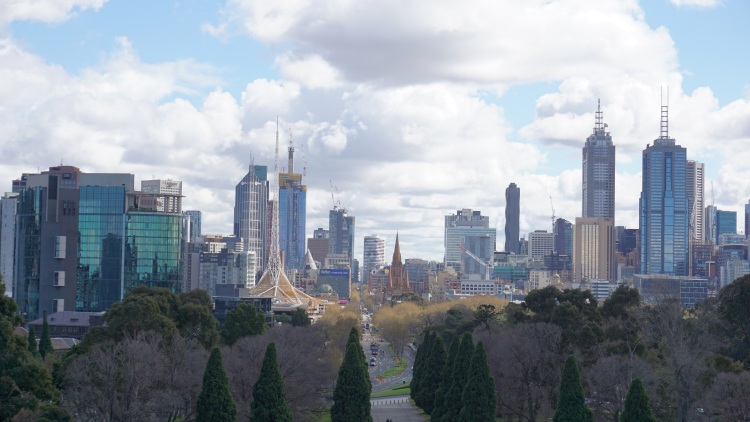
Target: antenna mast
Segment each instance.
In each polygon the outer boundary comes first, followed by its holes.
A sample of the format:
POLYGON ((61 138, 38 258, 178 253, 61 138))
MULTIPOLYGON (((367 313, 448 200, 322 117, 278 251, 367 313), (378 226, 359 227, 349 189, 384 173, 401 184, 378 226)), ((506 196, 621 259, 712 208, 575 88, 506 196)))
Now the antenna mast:
POLYGON ((667 87, 666 104, 665 106, 664 102, 664 98, 662 90, 661 109, 661 118, 660 135, 660 139, 669 139, 668 111, 669 95, 669 87, 667 87))

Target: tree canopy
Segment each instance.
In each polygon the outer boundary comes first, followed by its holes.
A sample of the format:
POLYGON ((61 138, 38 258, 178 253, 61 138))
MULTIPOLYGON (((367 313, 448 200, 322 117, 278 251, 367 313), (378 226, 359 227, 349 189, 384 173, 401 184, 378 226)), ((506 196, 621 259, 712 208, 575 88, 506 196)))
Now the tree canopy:
POLYGON ((197 402, 197 421, 233 422, 236 421, 237 409, 230 390, 228 378, 222 363, 221 352, 217 347, 214 347, 208 360, 204 374, 203 381, 203 386, 197 402))
POLYGON ((251 420, 255 422, 292 422, 292 414, 289 408, 285 402, 285 391, 284 382, 279 371, 278 362, 275 343, 271 342, 266 349, 260 373, 258 379, 253 388, 253 402, 251 408, 252 416, 251 420))

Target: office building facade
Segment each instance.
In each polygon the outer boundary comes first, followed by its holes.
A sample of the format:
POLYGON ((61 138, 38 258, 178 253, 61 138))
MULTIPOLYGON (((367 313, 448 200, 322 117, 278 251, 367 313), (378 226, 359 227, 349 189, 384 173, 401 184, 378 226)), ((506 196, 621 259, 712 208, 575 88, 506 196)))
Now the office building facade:
POLYGON ((445 249, 444 262, 445 266, 453 267, 456 271, 460 272, 464 270, 464 254, 462 249, 467 240, 476 237, 487 237, 491 247, 491 251, 488 256, 491 257, 494 252, 496 241, 496 229, 489 226, 489 216, 481 216, 481 211, 477 211, 469 209, 463 209, 444 217, 444 245, 445 249))
POLYGON ((554 234, 550 233, 545 230, 536 230, 536 231, 529 233, 528 246, 529 251, 528 254, 530 258, 539 261, 543 261, 544 257, 554 252, 554 234))
POLYGON ((676 144, 675 139, 669 137, 667 107, 662 105, 662 123, 660 136, 643 151, 642 168, 642 189, 639 202, 640 274, 661 274, 685 277, 688 273, 688 216, 688 205, 686 175, 686 149, 676 144))
POLYGON ((329 254, 346 254, 350 260, 353 258, 353 253, 355 229, 355 217, 348 215, 347 209, 335 207, 329 211, 329 254))
POLYGON ((279 173, 279 245, 284 254, 284 267, 288 270, 295 269, 299 270, 303 267, 305 253, 306 219, 306 201, 307 187, 302 181, 302 174, 294 172, 294 147, 290 145, 288 149, 288 165, 287 172, 279 173))
POLYGON ((235 187, 234 226, 234 235, 242 239, 246 251, 254 252, 257 260, 256 267, 259 274, 266 268, 268 243, 269 211, 269 185, 267 167, 251 164, 247 173, 235 187))
POLYGON ((572 223, 567 220, 561 218, 555 219, 554 232, 554 246, 553 251, 560 254, 563 254, 572 256, 573 252, 573 237, 574 227, 572 223))
POLYGON ((576 282, 586 283, 593 280, 602 280, 615 281, 617 268, 615 257, 615 233, 612 219, 607 218, 593 217, 576 218, 575 227, 574 277, 576 282))
POLYGON ((16 207, 18 194, 11 192, 4 195, 0 200, 0 275, 6 287, 6 292, 0 291, 0 294, 11 293, 13 289, 15 276, 14 272, 15 266, 15 244, 16 222, 16 207))
POLYGON ((603 114, 599 105, 596 112, 595 126, 592 133, 587 139, 582 151, 582 216, 608 218, 614 221, 615 205, 615 148, 610 133, 606 131, 607 125, 603 123, 603 114))
POLYGON ((363 268, 365 279, 372 271, 380 266, 385 266, 385 239, 376 235, 372 235, 370 236, 365 236, 363 243, 363 268))
POLYGON ((520 188, 514 183, 510 183, 505 192, 506 205, 505 212, 505 251, 516 254, 521 254, 520 229, 520 188))
POLYGON ((705 184, 705 164, 688 159, 686 171, 687 185, 688 207, 690 238, 692 243, 701 243, 705 237, 703 233, 704 225, 705 195, 704 182, 705 184))

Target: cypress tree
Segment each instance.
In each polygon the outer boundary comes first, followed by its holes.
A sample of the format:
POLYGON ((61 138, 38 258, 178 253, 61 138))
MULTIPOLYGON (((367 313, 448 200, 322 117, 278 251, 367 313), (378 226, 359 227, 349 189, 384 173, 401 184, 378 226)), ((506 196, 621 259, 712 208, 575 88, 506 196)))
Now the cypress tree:
POLYGON ((418 346, 417 351, 415 356, 415 360, 413 365, 412 378, 410 382, 410 394, 413 400, 416 396, 418 388, 419 379, 422 375, 421 368, 424 358, 426 346, 426 344, 430 338, 430 332, 425 330, 422 343, 418 346))
POLYGON ((460 341, 457 337, 453 337, 449 350, 447 359, 443 369, 440 384, 436 392, 431 415, 431 419, 439 422, 447 410, 447 395, 450 385, 453 367, 458 353, 460 341))
POLYGON ((430 348, 430 356, 425 362, 422 379, 420 382, 420 388, 414 402, 428 414, 432 412, 434 406, 436 393, 440 385, 444 367, 446 362, 446 353, 443 338, 437 335, 430 348))
POLYGON ((34 356, 39 356, 39 352, 35 334, 35 330, 33 326, 29 325, 28 336, 28 349, 30 353, 34 356))
POLYGON ((41 336, 39 344, 39 353, 42 359, 43 359, 49 354, 53 353, 54 350, 51 341, 49 332, 49 328, 46 313, 44 316, 41 336))
POLYGON ((428 371, 427 366, 427 362, 429 359, 433 345, 438 334, 434 332, 428 332, 424 342, 419 348, 424 348, 420 362, 418 367, 414 367, 416 371, 413 375, 412 381, 414 382, 412 394, 414 399, 418 394, 421 389, 421 382, 424 377, 425 372, 428 371))
POLYGON ((339 371, 333 395, 334 404, 331 410, 331 422, 349 422, 353 421, 372 422, 372 417, 370 411, 370 388, 369 374, 362 374, 362 365, 361 348, 349 341, 345 356, 339 371))
POLYGON ((368 397, 371 392, 372 386, 369 374, 369 369, 367 360, 360 342, 359 332, 356 327, 352 327, 348 340, 347 346, 352 343, 359 352, 358 356, 360 357, 360 369, 363 375, 367 382, 367 391, 368 397))
POLYGON ((462 407, 460 413, 459 422, 495 422, 495 413, 496 401, 494 380, 490 373, 486 352, 483 343, 479 342, 473 354, 467 381, 462 398, 462 407))
POLYGON ((649 400, 642 383, 639 378, 635 378, 631 384, 625 401, 623 413, 621 415, 620 422, 656 422, 656 419, 649 404, 649 400))
POLYGON ((253 401, 251 407, 252 416, 251 419, 254 422, 292 422, 293 419, 291 411, 285 402, 285 386, 279 370, 275 345, 272 341, 266 349, 259 377, 253 388, 253 401))
POLYGON ((474 350, 473 340, 470 332, 465 332, 462 338, 452 371, 450 385, 447 393, 445 397, 446 405, 445 413, 442 417, 442 422, 453 422, 458 420, 461 409, 462 398, 464 389, 467 381, 469 369, 474 350))
POLYGON ((570 355, 567 359, 562 373, 560 385, 558 405, 553 418, 553 422, 593 422, 593 414, 591 410, 585 403, 585 398, 576 361, 574 356, 570 355))
POLYGON ((227 375, 223 366, 222 361, 221 353, 219 349, 214 347, 208 360, 204 374, 202 388, 201 392, 198 398, 197 405, 196 422, 232 422, 236 421, 236 406, 232 396, 227 375))

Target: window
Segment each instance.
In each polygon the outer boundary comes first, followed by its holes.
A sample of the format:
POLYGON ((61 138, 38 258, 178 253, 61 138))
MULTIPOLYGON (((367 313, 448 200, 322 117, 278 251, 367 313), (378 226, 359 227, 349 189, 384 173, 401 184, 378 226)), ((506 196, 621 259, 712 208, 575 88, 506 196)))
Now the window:
POLYGON ((53 273, 53 286, 57 287, 61 287, 65 286, 65 271, 56 271, 54 272, 53 273))
POLYGON ((60 312, 64 311, 64 299, 53 299, 52 313, 53 312, 60 312))
POLYGON ((55 258, 60 259, 66 259, 66 236, 55 236, 55 258))

